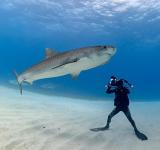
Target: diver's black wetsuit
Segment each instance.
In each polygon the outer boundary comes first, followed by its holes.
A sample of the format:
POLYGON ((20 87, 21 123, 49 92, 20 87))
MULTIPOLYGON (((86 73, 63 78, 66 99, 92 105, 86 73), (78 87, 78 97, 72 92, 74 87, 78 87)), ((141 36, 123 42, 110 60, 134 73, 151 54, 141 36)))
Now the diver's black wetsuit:
POLYGON ((129 100, 128 95, 130 92, 126 87, 120 86, 117 87, 113 89, 112 88, 111 86, 108 86, 108 88, 106 92, 106 93, 110 94, 111 93, 115 93, 114 105, 116 106, 113 110, 109 115, 108 118, 106 128, 109 128, 109 125, 113 116, 114 116, 121 111, 125 114, 128 120, 129 120, 133 127, 136 132, 137 129, 135 123, 131 116, 130 111, 128 105, 129 107, 129 100))

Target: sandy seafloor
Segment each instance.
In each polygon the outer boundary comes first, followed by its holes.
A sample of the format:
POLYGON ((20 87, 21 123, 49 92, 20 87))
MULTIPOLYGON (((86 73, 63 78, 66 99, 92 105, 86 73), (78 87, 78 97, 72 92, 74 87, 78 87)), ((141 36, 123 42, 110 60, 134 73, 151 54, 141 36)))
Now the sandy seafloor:
POLYGON ((23 96, 20 95, 18 90, 11 89, 1 86, 0 89, 0 150, 129 150, 160 150, 160 102, 131 102, 130 106, 132 115, 139 129, 147 135, 149 139, 148 141, 141 141, 135 136, 132 128, 128 121, 122 113, 119 113, 112 121, 110 130, 102 132, 91 132, 89 128, 99 127, 105 125, 108 113, 113 109, 113 101, 90 101, 84 100, 42 95, 25 91, 23 96))

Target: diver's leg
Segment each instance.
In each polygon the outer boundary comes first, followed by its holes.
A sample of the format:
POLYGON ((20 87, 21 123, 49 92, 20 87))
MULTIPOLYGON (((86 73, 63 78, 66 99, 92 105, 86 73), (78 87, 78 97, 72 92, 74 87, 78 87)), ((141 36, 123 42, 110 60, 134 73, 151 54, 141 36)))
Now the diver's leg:
POLYGON ((138 130, 134 121, 131 116, 131 114, 129 108, 128 107, 123 110, 123 111, 127 118, 130 122, 134 129, 135 133, 135 134, 139 139, 143 140, 147 140, 148 139, 146 135, 142 133, 138 130))
POLYGON ((96 132, 101 131, 103 131, 109 129, 109 125, 113 116, 115 116, 120 110, 120 109, 116 107, 117 108, 114 108, 112 112, 109 114, 106 126, 102 127, 94 128, 89 130, 96 132))
POLYGON ((131 116, 131 115, 130 111, 128 107, 127 107, 123 109, 123 111, 129 121, 133 127, 136 132, 138 130, 134 121, 131 116))
POLYGON ((109 129, 109 126, 111 122, 112 117, 114 117, 118 112, 119 114, 120 110, 118 107, 115 107, 112 112, 108 115, 107 123, 105 127, 105 129, 109 129))

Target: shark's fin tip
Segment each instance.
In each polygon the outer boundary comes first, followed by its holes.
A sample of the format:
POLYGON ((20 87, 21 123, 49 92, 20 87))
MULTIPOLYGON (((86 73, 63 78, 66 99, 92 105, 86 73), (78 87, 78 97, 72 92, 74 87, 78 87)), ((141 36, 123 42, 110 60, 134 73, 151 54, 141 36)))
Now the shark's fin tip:
POLYGON ((19 85, 20 94, 22 95, 22 82, 20 82, 18 78, 19 78, 19 76, 17 72, 16 71, 15 69, 14 71, 13 71, 16 77, 18 85, 19 85))

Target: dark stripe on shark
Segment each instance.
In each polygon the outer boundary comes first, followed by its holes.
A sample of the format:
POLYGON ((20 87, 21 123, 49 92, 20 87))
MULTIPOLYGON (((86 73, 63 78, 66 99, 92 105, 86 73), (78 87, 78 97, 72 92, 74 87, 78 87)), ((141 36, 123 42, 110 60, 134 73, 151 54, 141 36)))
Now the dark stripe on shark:
POLYGON ((80 59, 81 58, 76 58, 72 60, 68 60, 66 61, 62 64, 58 66, 51 68, 54 69, 55 69, 59 67, 63 66, 67 64, 78 62, 80 59))

